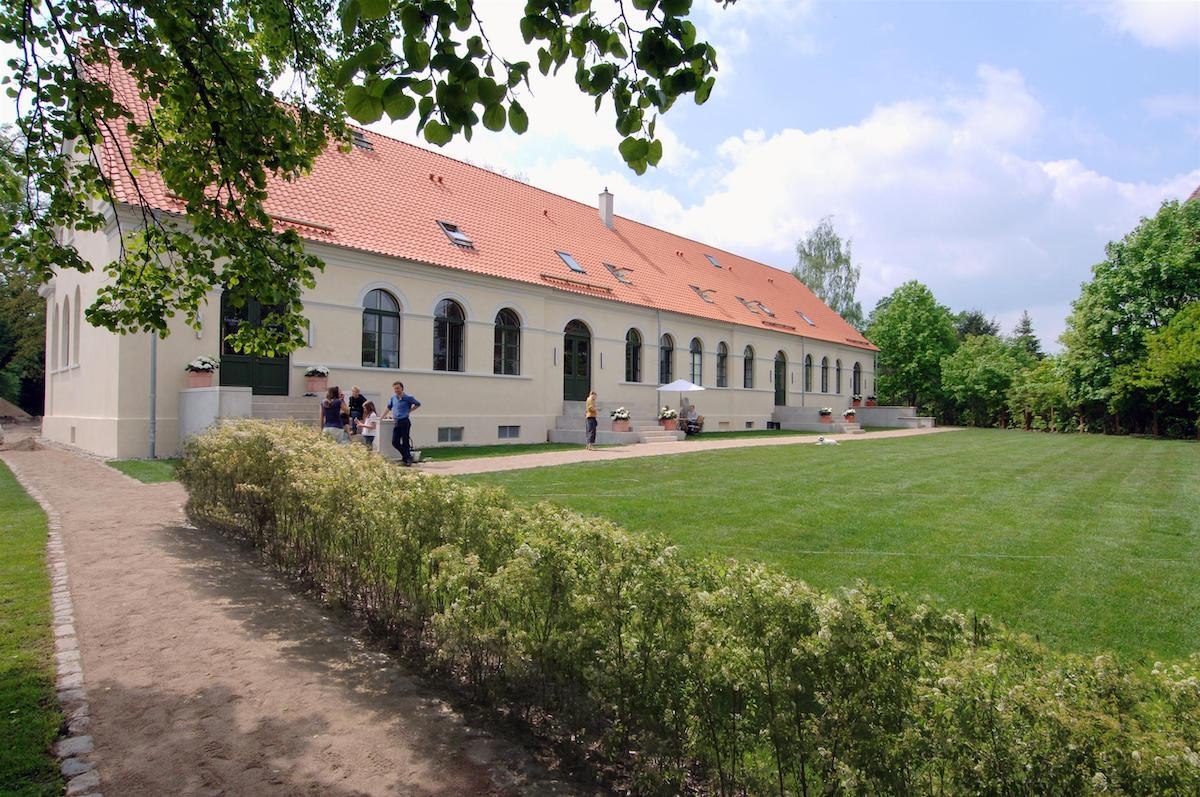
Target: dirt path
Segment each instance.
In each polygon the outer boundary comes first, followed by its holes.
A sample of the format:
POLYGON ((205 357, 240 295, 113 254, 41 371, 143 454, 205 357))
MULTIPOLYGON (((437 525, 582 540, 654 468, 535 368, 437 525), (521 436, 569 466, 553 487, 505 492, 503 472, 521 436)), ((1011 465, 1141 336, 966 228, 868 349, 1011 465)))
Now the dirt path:
POLYGON ((249 554, 212 532, 186 528, 181 507, 186 495, 178 483, 144 485, 100 464, 57 450, 3 452, 4 461, 25 475, 61 515, 86 690, 90 699, 95 753, 105 795, 485 795, 578 793, 541 770, 521 747, 469 726, 436 695, 385 655, 368 649, 339 624, 252 563, 249 554))
MULTIPOLYGON (((640 444, 599 449, 588 451, 582 447, 574 450, 438 462, 435 449, 427 451, 432 461, 418 465, 423 472, 445 475, 460 475, 553 466, 574 463, 669 455, 734 448, 816 444, 818 435, 797 435, 740 439, 728 438, 640 444)), ((837 440, 841 443, 931 434, 956 431, 957 426, 916 429, 903 429, 847 435, 826 435, 827 439, 837 440)))

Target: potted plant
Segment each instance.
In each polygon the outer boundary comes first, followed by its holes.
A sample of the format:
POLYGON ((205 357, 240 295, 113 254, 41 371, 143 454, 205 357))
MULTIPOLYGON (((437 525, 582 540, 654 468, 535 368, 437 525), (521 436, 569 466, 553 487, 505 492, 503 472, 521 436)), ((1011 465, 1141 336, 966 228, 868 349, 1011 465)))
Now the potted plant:
POLYGON ((867 396, 867 406, 872 407, 876 406, 875 401, 875 396, 867 396))
POLYGON ((854 422, 856 418, 856 411, 854 407, 846 409, 843 413, 843 417, 845 421, 850 422, 854 422))
POLYGON ((624 407, 620 407, 610 412, 610 417, 612 420, 612 432, 631 432, 630 412, 624 407))
POLYGON ((821 423, 832 424, 832 419, 833 409, 829 407, 824 407, 819 410, 820 421, 821 423))
POLYGON ((307 380, 306 389, 306 395, 323 395, 327 389, 328 385, 329 368, 324 366, 308 366, 305 371, 305 375, 307 380))
POLYGON ((863 398, 861 394, 853 394, 851 398, 852 400, 852 407, 857 408, 862 406, 862 398, 863 398))
POLYGON ((678 419, 678 412, 668 406, 664 406, 660 411, 658 417, 659 423, 664 430, 676 430, 678 427, 677 417, 678 419))
POLYGON ((212 387, 213 375, 219 366, 217 360, 209 356, 199 356, 188 363, 185 367, 187 374, 189 388, 205 388, 212 387))

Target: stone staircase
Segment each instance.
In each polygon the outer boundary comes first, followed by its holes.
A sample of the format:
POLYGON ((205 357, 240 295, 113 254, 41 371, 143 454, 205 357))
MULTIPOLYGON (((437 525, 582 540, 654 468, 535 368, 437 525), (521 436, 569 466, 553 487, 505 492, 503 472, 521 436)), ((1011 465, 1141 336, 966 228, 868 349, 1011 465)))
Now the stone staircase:
MULTIPOLYGON (((597 444, 631 444, 641 442, 665 442, 682 440, 685 436, 683 431, 664 431, 657 421, 657 413, 648 408, 609 402, 597 402, 598 422, 597 444), (622 406, 630 412, 631 432, 611 432, 610 412, 622 406)), ((556 418, 554 428, 549 431, 549 441, 554 442, 585 444, 585 402, 563 402, 563 414, 556 418)))

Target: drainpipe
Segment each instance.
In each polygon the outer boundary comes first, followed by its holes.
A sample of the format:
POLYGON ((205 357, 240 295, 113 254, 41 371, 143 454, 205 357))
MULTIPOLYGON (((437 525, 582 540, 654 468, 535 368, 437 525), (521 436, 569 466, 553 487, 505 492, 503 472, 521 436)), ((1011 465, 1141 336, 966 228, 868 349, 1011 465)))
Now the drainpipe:
POLYGON ((156 413, 157 389, 157 341, 158 337, 156 332, 152 332, 150 340, 150 367, 149 372, 150 388, 149 397, 150 401, 148 427, 148 458, 156 459, 156 428, 157 424, 156 413))

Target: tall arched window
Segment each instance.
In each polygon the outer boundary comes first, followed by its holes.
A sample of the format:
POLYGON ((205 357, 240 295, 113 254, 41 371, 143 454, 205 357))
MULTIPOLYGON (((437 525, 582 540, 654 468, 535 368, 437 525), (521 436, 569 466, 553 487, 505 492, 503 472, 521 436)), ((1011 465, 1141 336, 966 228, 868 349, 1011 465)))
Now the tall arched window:
POLYGON ((363 301, 362 328, 362 363, 363 367, 399 368, 399 359, 400 305, 393 295, 383 289, 375 289, 368 292, 363 301))
POLYGON ((811 355, 806 355, 804 363, 804 392, 812 392, 813 372, 813 363, 811 355))
POLYGON ((625 382, 641 383, 642 337, 638 330, 632 328, 627 331, 625 342, 625 382))
POLYGON ((839 358, 836 362, 836 394, 842 394, 842 364, 839 358))
POLYGON ((747 389, 754 389, 754 374, 755 352, 752 346, 746 346, 743 355, 743 387, 747 389))
POLYGON ((673 364, 674 342, 672 336, 668 334, 664 334, 660 339, 659 364, 659 384, 665 384, 670 383, 673 379, 673 364))
POLYGON ((58 304, 54 302, 52 317, 52 321, 50 327, 50 335, 51 339, 48 357, 52 371, 58 369, 60 322, 60 312, 58 304))
POLYGON ((823 357, 821 363, 821 393, 828 393, 829 383, 829 365, 827 357, 823 357))
POLYGON ((690 362, 690 380, 693 384, 702 385, 702 367, 703 351, 702 344, 699 338, 693 338, 689 346, 690 362))
POLYGON ((495 320, 494 349, 494 373, 505 375, 520 375, 520 358, 521 324, 519 317, 512 309, 504 308, 497 313, 495 320))
POLYGON ((862 387, 861 368, 860 363, 855 362, 852 371, 852 393, 855 395, 862 395, 862 387))
POLYGON ((464 371, 465 312, 458 303, 449 299, 444 299, 436 306, 434 324, 433 353, 433 370, 460 372, 464 371))
POLYGON ((70 343, 71 307, 70 298, 69 297, 64 300, 62 315, 61 346, 60 363, 63 368, 67 367, 71 364, 70 355, 71 348, 70 343))
POLYGON ((728 387, 727 371, 728 347, 723 341, 718 344, 716 364, 716 381, 717 387, 728 387))
POLYGON ((82 310, 81 293, 80 287, 76 286, 75 291, 74 314, 75 312, 72 345, 72 355, 74 359, 74 363, 78 365, 80 358, 80 334, 82 310))

